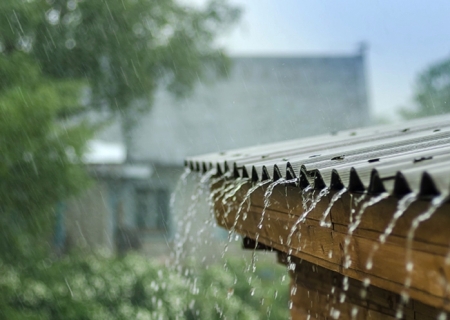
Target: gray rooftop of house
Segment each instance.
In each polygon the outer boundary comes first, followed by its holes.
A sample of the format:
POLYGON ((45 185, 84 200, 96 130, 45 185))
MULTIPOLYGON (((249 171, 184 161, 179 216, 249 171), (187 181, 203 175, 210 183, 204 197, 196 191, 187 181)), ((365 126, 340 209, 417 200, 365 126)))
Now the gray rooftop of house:
MULTIPOLYGON (((370 117, 367 92, 364 55, 359 53, 354 55, 344 56, 276 57, 235 57, 228 78, 219 80, 210 84, 200 83, 189 98, 177 100, 164 91, 157 92, 152 110, 147 114, 141 117, 133 132, 133 143, 130 153, 132 160, 181 165, 185 157, 198 154, 261 144, 343 130, 370 124, 370 117)), ((99 137, 107 140, 120 140, 117 125, 110 128, 99 137)))

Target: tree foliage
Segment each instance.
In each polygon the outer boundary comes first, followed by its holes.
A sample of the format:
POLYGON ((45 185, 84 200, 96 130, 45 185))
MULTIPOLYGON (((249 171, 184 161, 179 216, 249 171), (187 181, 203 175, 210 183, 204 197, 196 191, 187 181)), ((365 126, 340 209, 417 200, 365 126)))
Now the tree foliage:
POLYGON ((38 234, 47 236, 52 224, 54 204, 81 189, 85 181, 80 162, 85 142, 93 130, 85 123, 68 121, 66 116, 76 114, 83 110, 104 109, 116 114, 127 115, 124 128, 129 130, 131 114, 150 108, 152 96, 158 86, 164 86, 177 96, 188 93, 199 79, 211 76, 211 70, 221 71, 228 64, 224 52, 213 43, 217 35, 237 18, 239 11, 222 1, 211 1, 203 8, 189 8, 173 0, 1 0, 0 5, 0 235, 0 255, 24 252, 35 253, 35 250, 26 250, 38 234))
POLYGON ((434 64, 420 74, 418 78, 414 96, 415 108, 411 110, 407 109, 401 110, 402 115, 406 118, 413 118, 450 113, 450 59, 447 59, 434 64))
POLYGON ((256 319, 288 319, 288 280, 282 281, 287 270, 281 266, 274 269, 272 264, 258 264, 259 273, 251 274, 253 280, 249 283, 245 262, 234 260, 228 261, 228 271, 221 266, 200 267, 188 276, 183 276, 171 269, 137 255, 129 255, 121 259, 90 255, 77 256, 73 255, 56 262, 44 261, 28 269, 19 269, 0 264, 0 271, 3 275, 0 279, 0 318, 5 319, 128 319, 256 319))
POLYGON ((113 111, 123 111, 129 109, 150 108, 150 103, 133 103, 134 100, 144 98, 151 99, 157 86, 166 86, 173 94, 180 95, 188 93, 199 79, 205 79, 213 69, 223 74, 228 62, 224 53, 215 43, 216 36, 239 17, 239 10, 230 6, 224 1, 215 0, 208 3, 204 9, 187 7, 174 0, 51 0, 41 0, 27 1, 7 0, 0 9, 4 14, 0 27, 5 31, 0 40, 5 53, 17 50, 27 51, 36 59, 45 74, 57 79, 71 79, 84 80, 91 90, 91 107, 100 108, 108 108, 113 111))
POLYGON ((78 191, 86 181, 79 163, 85 141, 91 132, 84 123, 69 126, 57 121, 59 111, 77 106, 80 87, 77 83, 66 81, 56 82, 43 76, 39 67, 29 56, 20 52, 14 52, 8 55, 0 55, 0 200, 0 256, 8 262, 24 255, 35 254, 39 251, 40 240, 49 240, 50 231, 53 226, 54 206, 60 200, 78 191))

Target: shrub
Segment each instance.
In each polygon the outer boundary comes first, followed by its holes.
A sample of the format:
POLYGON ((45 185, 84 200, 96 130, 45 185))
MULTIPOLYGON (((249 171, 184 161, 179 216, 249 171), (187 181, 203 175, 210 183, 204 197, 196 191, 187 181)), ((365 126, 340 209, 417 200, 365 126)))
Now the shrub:
POLYGON ((99 255, 71 255, 57 261, 43 260, 31 267, 18 268, 7 264, 0 264, 0 318, 13 320, 18 319, 170 319, 236 319, 287 318, 288 285, 281 280, 282 267, 275 272, 272 265, 262 265, 257 268, 257 273, 253 275, 246 271, 245 262, 232 260, 227 262, 227 271, 223 266, 216 265, 205 268, 196 268, 192 266, 186 275, 181 275, 172 268, 160 264, 139 255, 130 254, 122 258, 110 258, 99 255))

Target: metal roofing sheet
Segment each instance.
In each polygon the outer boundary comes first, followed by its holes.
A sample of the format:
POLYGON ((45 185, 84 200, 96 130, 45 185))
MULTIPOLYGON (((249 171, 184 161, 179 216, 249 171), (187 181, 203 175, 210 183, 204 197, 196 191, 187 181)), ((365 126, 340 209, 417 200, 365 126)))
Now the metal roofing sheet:
POLYGON ((374 193, 387 192, 400 196, 410 192, 415 192, 422 196, 428 197, 440 194, 448 195, 450 188, 450 115, 419 119, 394 125, 371 127, 265 145, 251 147, 195 157, 187 159, 185 164, 194 170, 205 171, 215 167, 220 175, 231 171, 235 177, 246 177, 256 180, 272 180, 297 178, 301 187, 311 184, 318 189, 326 187, 337 189, 345 187, 353 192, 366 192, 374 193))

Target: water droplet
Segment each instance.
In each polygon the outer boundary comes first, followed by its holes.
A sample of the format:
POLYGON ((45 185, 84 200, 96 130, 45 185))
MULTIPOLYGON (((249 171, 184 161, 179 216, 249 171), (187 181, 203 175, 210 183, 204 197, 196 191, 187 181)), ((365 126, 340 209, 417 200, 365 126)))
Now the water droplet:
POLYGON ((71 0, 67 2, 67 8, 71 11, 75 10, 77 7, 77 1, 71 0))
POLYGON ((412 262, 408 262, 406 266, 406 270, 409 272, 411 272, 413 270, 413 266, 414 266, 412 262))
POLYGON ((340 315, 340 311, 336 309, 332 308, 330 312, 330 316, 334 319, 339 319, 340 315))
POLYGON ((438 315, 437 320, 447 320, 447 314, 446 312, 442 312, 438 315))
POLYGON ((46 18, 48 22, 52 25, 56 25, 59 23, 60 19, 60 11, 59 11, 55 9, 51 9, 46 12, 46 18))
POLYGON ((348 278, 346 275, 343 279, 343 290, 346 291, 347 291, 349 287, 349 283, 348 278))
POLYGON ((76 41, 72 38, 67 40, 66 40, 65 44, 66 48, 70 50, 74 48, 76 45, 76 41))
POLYGON ((409 300, 409 294, 405 291, 404 290, 401 294, 401 298, 403 303, 407 303, 409 300))
POLYGON ((366 299, 367 295, 367 290, 363 288, 363 290, 362 288, 360 292, 360 296, 362 299, 366 299))
POLYGON ((370 284, 371 282, 369 278, 365 278, 363 281, 364 288, 365 286, 367 288, 370 284))

